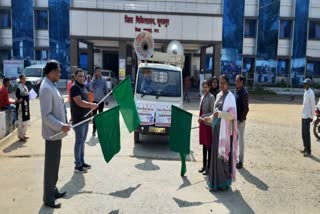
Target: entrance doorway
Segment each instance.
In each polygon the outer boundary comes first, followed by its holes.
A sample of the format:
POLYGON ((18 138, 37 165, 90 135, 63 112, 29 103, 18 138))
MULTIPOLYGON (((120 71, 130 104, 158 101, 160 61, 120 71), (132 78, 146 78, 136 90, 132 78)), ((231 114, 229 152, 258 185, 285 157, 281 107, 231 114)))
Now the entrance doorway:
POLYGON ((183 71, 183 78, 187 77, 188 75, 190 78, 191 74, 191 54, 185 54, 185 61, 183 71))
POLYGON ((102 69, 105 70, 111 70, 112 72, 112 76, 113 76, 118 79, 119 77, 119 62, 118 53, 116 52, 112 52, 104 51, 103 54, 103 58, 102 69))

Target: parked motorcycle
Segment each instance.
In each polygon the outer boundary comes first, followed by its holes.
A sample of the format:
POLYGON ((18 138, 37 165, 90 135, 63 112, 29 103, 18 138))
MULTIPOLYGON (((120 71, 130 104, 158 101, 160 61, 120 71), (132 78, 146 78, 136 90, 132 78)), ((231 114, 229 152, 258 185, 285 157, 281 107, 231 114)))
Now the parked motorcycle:
POLYGON ((313 133, 315 137, 319 140, 320 140, 320 115, 319 102, 318 104, 315 108, 315 115, 316 119, 314 119, 313 124, 313 133))

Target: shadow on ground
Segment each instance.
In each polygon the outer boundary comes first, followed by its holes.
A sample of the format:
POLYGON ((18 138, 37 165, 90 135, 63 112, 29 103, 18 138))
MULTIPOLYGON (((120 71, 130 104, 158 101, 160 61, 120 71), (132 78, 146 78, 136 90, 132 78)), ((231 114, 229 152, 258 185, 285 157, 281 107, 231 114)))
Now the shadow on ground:
POLYGON ((211 194, 218 199, 214 202, 221 203, 229 210, 229 213, 234 214, 239 213, 254 214, 254 212, 252 209, 243 198, 239 190, 234 191, 231 189, 227 190, 229 191, 211 192, 211 194))
POLYGON ((116 197, 123 198, 129 198, 133 192, 137 190, 141 185, 142 184, 139 184, 135 187, 130 187, 126 189, 110 193, 109 195, 116 197))
POLYGON ((243 168, 237 171, 243 176, 246 181, 254 185, 259 189, 264 191, 268 191, 268 185, 261 180, 257 177, 251 174, 247 169, 243 168))
MULTIPOLYGON (((152 135, 140 135, 140 143, 136 143, 134 146, 133 151, 133 156, 139 159, 144 159, 144 160, 148 159, 161 160, 176 160, 180 161, 180 156, 178 153, 170 151, 169 142, 169 137, 167 136, 158 136, 156 137, 152 135)), ((187 155, 187 161, 195 161, 195 159, 193 151, 190 151, 190 155, 187 155)), ((140 167, 139 169, 143 168, 144 167, 140 167)))
POLYGON ((18 141, 15 142, 9 146, 4 149, 3 150, 4 153, 9 153, 15 150, 18 150, 20 148, 26 147, 25 142, 22 142, 18 140, 18 141))

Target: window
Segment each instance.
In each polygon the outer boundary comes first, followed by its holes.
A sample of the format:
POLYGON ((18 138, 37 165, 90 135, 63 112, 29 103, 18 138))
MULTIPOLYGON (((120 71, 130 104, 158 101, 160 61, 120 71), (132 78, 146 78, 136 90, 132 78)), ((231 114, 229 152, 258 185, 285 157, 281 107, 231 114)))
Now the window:
POLYGON ((318 77, 316 78, 320 77, 320 61, 307 61, 307 77, 311 78, 312 77, 318 77))
POLYGON ((35 26, 37 30, 47 30, 48 28, 48 11, 46 10, 35 10, 35 26))
POLYGON ((320 40, 320 21, 316 22, 317 21, 310 21, 309 24, 309 39, 314 40, 320 40))
POLYGON ((35 59, 38 60, 48 60, 48 50, 36 50, 35 53, 35 59))
POLYGON ((0 12, 0 29, 4 29, 11 28, 11 11, 9 10, 1 9, 0 12))
POLYGON ((138 74, 137 93, 154 96, 179 97, 181 96, 181 79, 180 74, 178 71, 172 70, 168 70, 152 68, 140 68, 138 74))
POLYGON ((278 62, 277 76, 281 76, 286 77, 289 75, 290 65, 290 60, 288 59, 279 59, 278 62))
POLYGON ((254 19, 247 19, 246 21, 245 19, 244 33, 244 37, 247 38, 255 38, 256 36, 256 29, 257 21, 254 19))
POLYGON ((243 75, 252 74, 254 73, 255 62, 255 58, 243 58, 243 67, 242 72, 245 74, 243 75))
POLYGON ((280 27, 279 38, 282 39, 291 39, 292 27, 292 21, 290 20, 280 20, 280 27))

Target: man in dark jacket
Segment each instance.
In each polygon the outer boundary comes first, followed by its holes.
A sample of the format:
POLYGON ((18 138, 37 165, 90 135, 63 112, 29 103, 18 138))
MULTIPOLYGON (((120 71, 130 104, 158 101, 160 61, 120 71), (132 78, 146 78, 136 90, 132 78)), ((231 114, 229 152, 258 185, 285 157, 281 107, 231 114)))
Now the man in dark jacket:
POLYGON ((244 135, 246 119, 247 115, 249 111, 248 97, 248 93, 244 87, 243 88, 244 80, 244 76, 240 75, 239 74, 236 78, 236 90, 234 94, 235 94, 237 109, 238 130, 239 153, 239 161, 237 165, 238 170, 239 169, 243 168, 244 150, 244 135))

